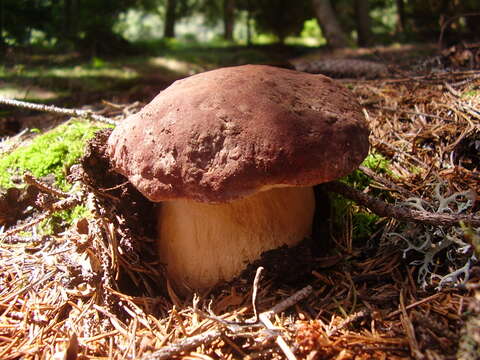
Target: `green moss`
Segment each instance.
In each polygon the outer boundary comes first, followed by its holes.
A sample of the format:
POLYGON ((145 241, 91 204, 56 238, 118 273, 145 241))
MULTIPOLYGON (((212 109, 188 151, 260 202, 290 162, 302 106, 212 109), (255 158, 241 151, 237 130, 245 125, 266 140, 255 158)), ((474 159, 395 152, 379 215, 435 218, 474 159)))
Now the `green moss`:
MULTIPOLYGON (((371 169, 378 174, 386 174, 390 175, 392 174, 389 168, 390 164, 389 160, 382 155, 375 152, 371 152, 365 159, 362 164, 362 165, 371 169)), ((371 182, 371 178, 369 177, 359 170, 356 170, 344 178, 343 177, 343 181, 356 188, 362 190, 366 188, 371 182)))
POLYGON ((375 231, 379 228, 379 223, 380 217, 375 214, 368 212, 360 212, 358 211, 354 213, 352 221, 353 223, 353 239, 366 239, 370 238, 375 231))
MULTIPOLYGON (((21 176, 28 171, 36 177, 41 177, 51 174, 55 175, 56 186, 65 191, 70 190, 71 186, 66 180, 66 170, 77 161, 83 153, 86 142, 100 129, 107 126, 83 120, 73 119, 43 134, 36 136, 31 143, 12 152, 0 158, 0 188, 8 188, 14 186, 13 177, 21 176)), ((47 234, 55 233, 71 223, 76 219, 88 216, 90 212, 83 206, 77 206, 72 209, 56 213, 42 222, 39 226, 40 232, 47 234)), ((39 132, 36 128, 34 132, 39 132)))
MULTIPOLYGON (((341 230, 345 225, 345 215, 351 213, 352 217, 353 237, 356 241, 369 239, 372 235, 380 226, 379 222, 380 217, 366 210, 361 208, 353 202, 339 195, 331 194, 332 211, 334 227, 341 230)), ((371 169, 378 174, 386 174, 391 175, 389 160, 379 153, 371 152, 363 162, 362 165, 371 169)), ((368 187, 372 179, 359 170, 355 171, 340 180, 361 191, 368 187)), ((377 189, 371 189, 370 195, 382 198, 388 197, 388 193, 377 189)))
POLYGON ((389 173, 389 164, 390 164, 389 160, 384 157, 384 156, 378 153, 374 152, 371 152, 366 158, 363 162, 362 164, 367 167, 373 170, 379 171, 383 173, 389 173))
POLYGON ((358 207, 354 202, 335 194, 330 194, 330 199, 332 210, 332 219, 334 228, 338 231, 344 227, 346 220, 345 216, 350 213, 352 216, 352 222, 353 234, 352 234, 354 241, 359 241, 368 240, 379 227, 379 223, 380 217, 372 213, 358 207))
POLYGON ((88 208, 82 205, 78 205, 71 209, 57 212, 53 214, 49 217, 42 221, 39 226, 40 233, 47 234, 54 234, 63 231, 67 227, 72 224, 73 224, 76 219, 86 218, 90 217, 91 213, 88 208))
POLYGON ((6 155, 0 158, 0 188, 7 188, 13 186, 12 176, 21 176, 27 171, 31 172, 35 177, 41 177, 50 174, 55 176, 57 186, 64 190, 68 190, 70 186, 66 181, 65 174, 65 170, 76 162, 82 154, 86 141, 92 137, 95 132, 105 126, 86 121, 74 119, 67 122, 50 131, 38 136, 27 146, 21 147, 6 155))

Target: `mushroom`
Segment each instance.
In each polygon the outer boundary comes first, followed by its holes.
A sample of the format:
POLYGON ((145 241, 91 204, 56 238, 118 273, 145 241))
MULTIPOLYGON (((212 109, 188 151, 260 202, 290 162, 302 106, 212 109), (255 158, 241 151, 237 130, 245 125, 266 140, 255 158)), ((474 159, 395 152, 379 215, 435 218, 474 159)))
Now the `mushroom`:
POLYGON ((292 247, 310 235, 315 208, 314 185, 336 179, 353 171, 367 155, 369 131, 360 106, 349 91, 328 77, 261 65, 245 65, 214 70, 179 80, 163 91, 139 112, 124 120, 110 135, 107 148, 114 170, 124 175, 149 200, 160 203, 157 216, 158 253, 172 284, 181 293, 208 288, 222 281, 231 280, 264 252, 285 245, 292 247))

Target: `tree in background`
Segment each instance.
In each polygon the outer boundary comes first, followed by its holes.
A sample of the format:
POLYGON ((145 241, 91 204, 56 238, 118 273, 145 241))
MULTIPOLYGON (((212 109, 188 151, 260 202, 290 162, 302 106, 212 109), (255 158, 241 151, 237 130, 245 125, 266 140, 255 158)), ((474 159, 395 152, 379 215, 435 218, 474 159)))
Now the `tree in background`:
POLYGON ((405 29, 411 39, 427 41, 438 41, 442 32, 442 40, 444 47, 461 40, 478 39, 478 35, 480 30, 480 1, 476 0, 448 1, 450 0, 434 1, 412 0, 407 0, 404 4, 405 29))
POLYGON ((56 6, 52 6, 55 15, 52 20, 55 27, 49 35, 52 37, 59 36, 61 40, 70 42, 74 48, 86 51, 92 55, 99 53, 116 53, 120 51, 128 52, 129 44, 122 38, 113 32, 113 27, 120 13, 125 10, 136 5, 136 0, 105 0, 101 1, 93 0, 66 0, 51 3, 58 3, 62 8, 67 8, 69 2, 72 7, 70 11, 71 16, 68 21, 73 24, 65 35, 60 29, 65 26, 62 16, 66 11, 63 11, 56 6))
POLYGON ((235 20, 235 0, 224 0, 222 1, 223 5, 223 15, 224 33, 223 35, 225 40, 233 41, 233 35, 235 20))
POLYGON ((403 33, 406 29, 406 24, 405 5, 404 0, 395 0, 396 8, 397 12, 396 27, 396 33, 403 33))
POLYGON ((373 29, 377 39, 382 38, 387 42, 394 40, 420 40, 437 41, 443 29, 444 44, 477 38, 480 33, 480 0, 453 1, 449 0, 425 1, 421 0, 246 0, 37 0, 0 0, 0 46, 20 46, 33 44, 35 39, 46 40, 42 43, 65 50, 75 49, 92 55, 100 53, 127 53, 132 48, 124 38, 114 31, 121 14, 133 9, 146 13, 154 13, 163 19, 164 37, 175 37, 175 25, 179 19, 194 15, 204 16, 212 28, 223 21, 223 38, 232 41, 235 22, 242 18, 246 19, 247 42, 251 43, 253 26, 258 33, 274 35, 279 42, 284 42, 286 37, 300 33, 306 20, 316 17, 329 46, 335 48, 349 46, 348 35, 356 31, 358 46, 370 46, 373 42, 373 29), (384 9, 389 9, 390 23, 384 22, 384 9))
POLYGON ((121 12, 138 4, 139 0, 105 0, 101 1, 93 0, 25 0, 21 1, 15 0, 0 0, 0 34, 3 41, 13 45, 29 45, 35 32, 41 32, 46 39, 56 43, 58 47, 69 47, 90 52, 94 54, 101 50, 107 52, 122 48, 129 45, 122 38, 114 33, 112 29, 121 12))
POLYGON ((175 28, 176 22, 182 18, 190 16, 197 9, 198 5, 196 0, 148 0, 149 9, 157 12, 158 13, 164 13, 164 38, 175 38, 175 28))
POLYGON ((77 36, 78 32, 78 16, 77 16, 79 9, 80 3, 79 5, 79 0, 64 0, 63 13, 63 28, 64 30, 63 34, 63 38, 70 42, 74 42, 77 36))
POLYGON ((237 12, 236 13, 237 5, 236 0, 197 0, 195 6, 195 11, 201 14, 205 17, 206 24, 212 26, 212 27, 217 25, 219 21, 223 21, 223 38, 229 41, 233 41, 234 28, 236 20, 237 12))
POLYGON ((357 37, 357 45, 361 47, 365 47, 371 45, 372 41, 371 20, 369 10, 369 0, 354 0, 355 17, 356 21, 357 37))
POLYGON ((258 32, 274 34, 280 43, 284 43, 287 36, 299 34, 303 28, 304 22, 312 17, 312 10, 310 0, 298 0, 294 1, 288 0, 258 0, 254 1, 246 0, 237 1, 239 9, 247 11, 248 15, 247 18, 253 19, 258 32))
POLYGON ((14 0, 0 0, 0 44, 10 44, 14 43, 20 45, 24 45, 28 44, 32 35, 32 30, 48 31, 50 15, 50 9, 42 4, 31 0, 22 1, 14 0), (47 21, 42 20, 47 18, 47 21))
POLYGON ((175 27, 177 7, 177 0, 166 0, 165 8, 166 8, 165 12, 164 25, 164 37, 167 38, 174 38, 175 36, 175 27))
POLYGON ((338 20, 335 12, 330 1, 331 0, 312 0, 313 9, 314 9, 317 20, 322 30, 323 34, 327 41, 328 45, 334 48, 340 48, 347 47, 349 44, 348 38, 338 20))

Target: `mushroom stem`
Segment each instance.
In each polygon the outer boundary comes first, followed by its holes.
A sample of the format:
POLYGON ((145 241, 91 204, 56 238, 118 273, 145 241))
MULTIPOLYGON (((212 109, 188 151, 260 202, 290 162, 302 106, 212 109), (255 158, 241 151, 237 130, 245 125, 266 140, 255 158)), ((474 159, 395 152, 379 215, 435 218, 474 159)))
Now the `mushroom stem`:
POLYGON ((256 193, 248 197, 222 204, 208 204, 185 200, 166 201, 161 204, 158 211, 158 248, 160 259, 166 266, 168 278, 180 293, 211 287, 221 281, 228 281, 240 274, 247 264, 259 258, 263 252, 285 245, 292 247, 311 234, 315 203, 313 187, 280 187, 256 193))

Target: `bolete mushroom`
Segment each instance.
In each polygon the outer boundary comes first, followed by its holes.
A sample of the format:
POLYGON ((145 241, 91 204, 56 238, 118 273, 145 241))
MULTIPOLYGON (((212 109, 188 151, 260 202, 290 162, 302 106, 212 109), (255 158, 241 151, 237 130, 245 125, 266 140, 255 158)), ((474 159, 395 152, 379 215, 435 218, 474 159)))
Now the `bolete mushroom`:
POLYGON ((293 246, 310 235, 315 204, 312 186, 344 176, 354 170, 367 155, 369 131, 361 109, 350 92, 327 77, 260 65, 248 65, 219 69, 195 75, 178 81, 163 91, 138 113, 131 116, 114 129, 108 140, 108 151, 114 169, 127 177, 142 194, 152 201, 162 203, 158 207, 158 250, 160 259, 165 265, 169 279, 180 292, 202 289, 233 278, 264 252, 284 245, 293 246))

